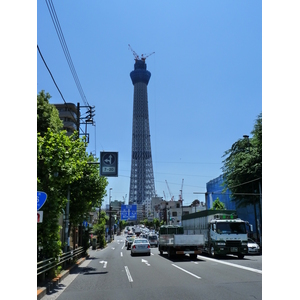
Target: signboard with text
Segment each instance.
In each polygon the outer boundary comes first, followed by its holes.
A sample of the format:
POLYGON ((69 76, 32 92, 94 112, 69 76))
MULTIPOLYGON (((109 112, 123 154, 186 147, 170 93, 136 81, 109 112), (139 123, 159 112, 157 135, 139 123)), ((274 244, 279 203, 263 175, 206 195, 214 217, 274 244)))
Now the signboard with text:
POLYGON ((100 176, 111 177, 118 177, 118 152, 100 152, 100 176))
POLYGON ((137 205, 135 204, 131 205, 121 205, 121 220, 127 220, 125 221, 133 220, 137 220, 137 205))

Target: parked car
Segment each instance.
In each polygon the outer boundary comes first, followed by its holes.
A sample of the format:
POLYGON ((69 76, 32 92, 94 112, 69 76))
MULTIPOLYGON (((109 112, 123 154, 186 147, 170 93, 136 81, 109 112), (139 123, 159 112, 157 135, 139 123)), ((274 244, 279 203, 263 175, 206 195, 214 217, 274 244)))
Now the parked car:
POLYGON ((154 234, 148 236, 148 240, 150 244, 150 246, 158 247, 158 239, 157 235, 152 235, 154 234))
POLYGON ((148 240, 143 238, 135 238, 133 242, 131 248, 131 255, 133 256, 136 254, 145 254, 149 256, 150 256, 151 252, 151 248, 150 244, 148 240))
POLYGON ((250 238, 248 238, 248 254, 260 254, 260 247, 255 241, 250 238))
POLYGON ((132 235, 134 236, 129 236, 129 238, 127 240, 127 250, 131 249, 131 247, 133 243, 133 242, 136 238, 136 236, 132 235))

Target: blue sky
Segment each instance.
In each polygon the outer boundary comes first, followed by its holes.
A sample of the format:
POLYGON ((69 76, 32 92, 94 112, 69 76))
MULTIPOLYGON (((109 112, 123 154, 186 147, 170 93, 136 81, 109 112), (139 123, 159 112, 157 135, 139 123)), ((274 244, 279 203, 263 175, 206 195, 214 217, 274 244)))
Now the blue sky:
MULTIPOLYGON (((119 177, 109 177, 109 188, 112 188, 112 200, 121 200, 127 196, 128 201, 130 180, 133 98, 133 86, 129 75, 134 67, 134 56, 128 45, 139 55, 155 52, 146 59, 147 69, 152 73, 148 88, 148 101, 151 141, 155 186, 158 196, 170 198, 167 181, 172 195, 177 201, 183 180, 183 198, 186 206, 196 199, 205 201, 204 195, 194 192, 205 192, 207 182, 221 175, 222 155, 231 145, 245 134, 250 135, 257 117, 262 111, 262 6, 261 1, 171 1, 153 1, 149 2, 133 1, 71 1, 52 1, 60 26, 87 103, 95 106, 96 114, 95 118, 96 126, 89 126, 90 140, 88 151, 100 156, 100 151, 119 151, 119 177)), ((49 1, 37 1, 37 43, 46 62, 66 102, 85 105, 73 78, 48 9, 49 1)), ((43 89, 52 96, 50 103, 64 103, 40 56, 37 51, 37 93, 43 89)))

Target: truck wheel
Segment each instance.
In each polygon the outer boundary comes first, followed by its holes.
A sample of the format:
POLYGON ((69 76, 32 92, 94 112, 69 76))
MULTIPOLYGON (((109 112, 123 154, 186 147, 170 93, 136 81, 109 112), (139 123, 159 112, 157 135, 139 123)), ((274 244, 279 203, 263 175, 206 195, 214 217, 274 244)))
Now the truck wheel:
POLYGON ((245 258, 244 257, 244 255, 242 254, 238 254, 238 258, 241 259, 245 258))
POLYGON ((214 258, 216 257, 215 250, 214 252, 214 248, 212 245, 210 248, 210 256, 214 258))
POLYGON ((162 257, 163 254, 163 250, 162 252, 160 245, 159 248, 159 252, 162 257))
POLYGON ((197 258, 197 254, 190 254, 190 257, 192 260, 196 260, 197 258))

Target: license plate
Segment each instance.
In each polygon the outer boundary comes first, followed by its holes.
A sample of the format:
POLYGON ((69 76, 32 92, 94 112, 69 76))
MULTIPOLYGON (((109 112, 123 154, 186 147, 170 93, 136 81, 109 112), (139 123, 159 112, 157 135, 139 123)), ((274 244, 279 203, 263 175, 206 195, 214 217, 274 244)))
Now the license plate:
POLYGON ((231 252, 238 252, 238 248, 236 247, 231 247, 231 252))

